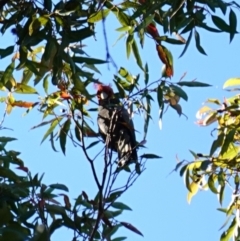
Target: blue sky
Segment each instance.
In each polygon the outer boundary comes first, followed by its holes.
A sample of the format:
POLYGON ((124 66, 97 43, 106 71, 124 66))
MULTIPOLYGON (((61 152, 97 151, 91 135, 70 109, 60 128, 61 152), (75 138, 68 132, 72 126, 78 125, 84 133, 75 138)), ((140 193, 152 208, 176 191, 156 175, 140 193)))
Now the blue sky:
MULTIPOLYGON (((143 173, 137 181, 119 200, 129 205, 133 210, 132 212, 126 211, 119 219, 133 224, 144 234, 144 238, 137 235, 123 228, 119 231, 119 235, 126 236, 131 240, 137 241, 144 240, 182 240, 187 241, 218 240, 222 232, 217 231, 225 221, 224 215, 216 210, 220 206, 216 197, 209 191, 201 191, 193 199, 191 205, 187 204, 186 197, 187 191, 178 173, 168 174, 176 165, 176 154, 180 160, 186 159, 191 162, 192 158, 189 149, 197 152, 208 153, 213 139, 210 134, 215 125, 205 128, 194 125, 196 113, 206 99, 211 97, 223 99, 224 96, 229 96, 228 92, 222 90, 223 83, 230 77, 239 77, 239 35, 235 36, 233 42, 229 45, 229 35, 224 33, 215 34, 199 30, 201 38, 201 43, 208 55, 204 56, 197 51, 193 39, 185 55, 179 59, 183 46, 166 45, 172 52, 174 59, 174 76, 171 82, 177 82, 183 74, 188 72, 184 80, 196 79, 213 85, 209 88, 184 88, 189 98, 188 102, 181 100, 183 111, 189 118, 179 117, 173 109, 169 109, 163 118, 163 127, 160 131, 158 124, 158 110, 157 101, 153 108, 152 116, 153 120, 150 124, 146 148, 138 153, 154 153, 164 158, 157 160, 149 160, 146 166, 147 170, 143 173)), ((4 130, 1 134, 5 136, 13 136, 20 140, 12 143, 7 147, 22 152, 21 157, 32 173, 45 173, 44 180, 45 184, 64 183, 69 187, 71 200, 84 190, 93 199, 96 192, 96 187, 93 181, 89 166, 80 148, 75 148, 68 142, 66 156, 63 156, 58 146, 59 153, 53 152, 48 139, 40 146, 41 139, 48 128, 44 127, 34 130, 30 130, 31 127, 41 122, 41 115, 35 110, 23 118, 24 109, 14 109, 11 115, 7 116, 3 126, 14 129, 12 131, 4 130)), ((108 33, 108 40, 110 51, 118 67, 125 67, 133 74, 141 73, 141 80, 143 84, 143 74, 137 66, 133 57, 126 61, 125 42, 124 38, 112 47, 117 38, 119 33, 113 31, 120 26, 110 14, 106 21, 108 33)), ((150 82, 160 78, 162 65, 155 50, 155 43, 150 39, 146 38, 144 49, 140 51, 143 63, 148 62, 150 73, 150 82)), ((105 59, 105 48, 102 33, 102 26, 100 22, 97 27, 97 42, 93 39, 85 41, 86 46, 85 51, 94 58, 105 59)), ((112 65, 110 71, 106 66, 98 66, 102 73, 101 77, 97 75, 101 81, 107 84, 112 83, 112 77, 116 71, 112 65)), ((69 230, 61 229, 54 234, 52 240, 70 240, 69 230)), ((0 39, 1 49, 14 43, 15 37, 8 33, 0 39)), ((143 136, 143 118, 137 116, 134 119, 135 127, 139 131, 138 140, 143 136)), ((9 57, 1 60, 1 71, 9 64, 9 57)), ((5 105, 0 104, 0 113, 4 113, 5 105)), ((99 157, 99 172, 101 173, 101 161, 99 157)), ((37 96, 33 96, 27 99, 37 100, 37 96)), ((94 129, 97 130, 96 121, 94 116, 94 129)), ((226 206, 230 198, 226 194, 226 206)), ((1 97, 7 93, 1 92, 1 97)), ((95 91, 92 87, 91 94, 95 91)), ((16 73, 17 79, 20 75, 16 73)))

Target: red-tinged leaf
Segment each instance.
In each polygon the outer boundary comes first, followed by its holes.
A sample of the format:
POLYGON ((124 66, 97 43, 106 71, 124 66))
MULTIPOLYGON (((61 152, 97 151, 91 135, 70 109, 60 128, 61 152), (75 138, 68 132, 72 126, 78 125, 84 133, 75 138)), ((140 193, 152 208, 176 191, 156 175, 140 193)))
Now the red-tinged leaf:
POLYGON ((106 225, 108 225, 111 229, 112 227, 112 225, 109 219, 110 218, 108 218, 103 214, 102 220, 103 220, 106 225))
POLYGON ((71 204, 69 198, 66 194, 59 194, 59 195, 64 197, 64 202, 66 207, 70 209, 71 208, 71 204))
POLYGON ((166 66, 165 71, 165 75, 168 77, 172 77, 174 72, 173 71, 173 67, 171 66, 166 66))
POLYGON ((150 23, 147 27, 146 29, 148 34, 149 33, 155 40, 156 37, 160 37, 160 36, 156 27, 154 24, 155 23, 150 23))
POLYGON ((20 166, 15 169, 21 170, 27 173, 29 172, 27 171, 29 171, 27 167, 21 166, 20 166))
POLYGON ((88 128, 84 128, 83 133, 84 136, 87 137, 97 137, 100 135, 92 130, 93 129, 88 128))
POLYGON ((126 222, 120 222, 124 227, 142 236, 144 235, 135 227, 131 224, 126 222))
POLYGON ((12 103, 12 106, 15 107, 15 106, 19 107, 28 108, 32 107, 36 104, 38 104, 38 102, 34 103, 32 102, 18 101, 14 101, 16 102, 12 103))
POLYGON ((157 52, 159 57, 163 64, 169 65, 168 64, 168 60, 165 52, 164 51, 163 47, 160 45, 156 45, 157 52))

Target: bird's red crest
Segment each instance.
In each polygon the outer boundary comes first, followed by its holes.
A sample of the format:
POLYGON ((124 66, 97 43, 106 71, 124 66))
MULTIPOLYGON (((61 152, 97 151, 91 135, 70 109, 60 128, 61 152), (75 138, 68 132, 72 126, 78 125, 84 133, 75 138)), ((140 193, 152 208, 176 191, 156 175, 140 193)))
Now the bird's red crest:
POLYGON ((95 83, 95 87, 97 90, 97 96, 100 101, 100 97, 101 93, 105 92, 103 93, 105 93, 111 98, 114 94, 113 90, 110 85, 96 84, 95 83))

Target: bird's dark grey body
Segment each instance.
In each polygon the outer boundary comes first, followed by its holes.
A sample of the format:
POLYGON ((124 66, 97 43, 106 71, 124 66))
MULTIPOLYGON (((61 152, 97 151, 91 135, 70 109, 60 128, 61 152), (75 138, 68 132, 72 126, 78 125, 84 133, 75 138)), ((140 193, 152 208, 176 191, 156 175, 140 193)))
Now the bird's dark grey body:
POLYGON ((135 132, 133 122, 127 110, 122 106, 118 104, 114 98, 110 100, 101 100, 99 104, 98 113, 98 120, 99 132, 105 142, 106 142, 108 133, 109 135, 109 140, 108 147, 114 151, 118 152, 119 164, 121 166, 127 162, 137 160, 136 141, 135 132), (113 117, 112 123, 110 122, 113 117), (111 125, 111 130, 109 129, 111 125))

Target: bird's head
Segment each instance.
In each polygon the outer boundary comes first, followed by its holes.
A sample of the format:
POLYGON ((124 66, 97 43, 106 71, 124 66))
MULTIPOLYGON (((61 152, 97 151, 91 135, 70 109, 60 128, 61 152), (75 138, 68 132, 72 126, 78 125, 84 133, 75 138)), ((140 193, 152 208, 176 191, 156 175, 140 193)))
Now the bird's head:
POLYGON ((111 99, 112 97, 113 99, 114 94, 113 90, 109 85, 97 84, 97 95, 98 101, 102 101, 111 99))

